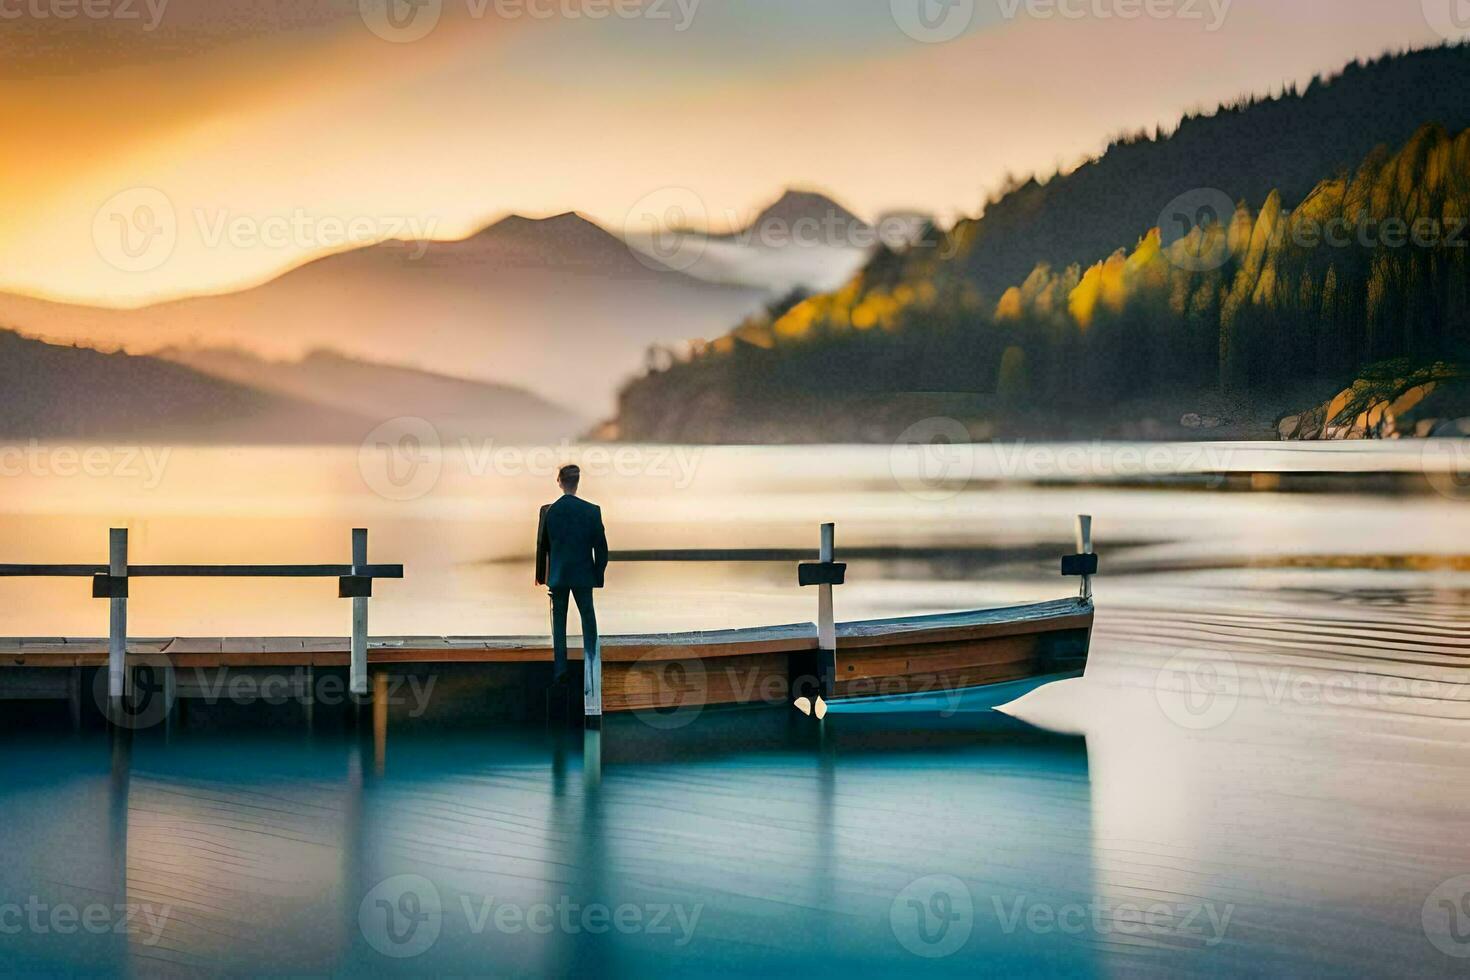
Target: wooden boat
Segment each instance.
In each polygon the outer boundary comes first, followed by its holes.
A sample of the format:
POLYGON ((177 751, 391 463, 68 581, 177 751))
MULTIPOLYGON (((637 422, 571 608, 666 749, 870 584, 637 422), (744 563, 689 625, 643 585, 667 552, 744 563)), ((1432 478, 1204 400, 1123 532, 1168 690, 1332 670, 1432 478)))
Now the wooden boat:
POLYGON ((605 638, 603 645, 603 709, 607 713, 669 711, 684 707, 759 703, 787 703, 798 697, 821 697, 836 710, 866 702, 879 702, 891 708, 917 696, 965 692, 967 704, 985 700, 983 689, 992 690, 1002 704, 1050 681, 1081 676, 1086 666, 1094 611, 1091 598, 1076 597, 1014 607, 836 624, 836 656, 824 655, 816 624, 699 633, 605 638))
MULTIPOLYGON (((907 705, 923 710, 925 695, 951 702, 960 695, 967 707, 990 707, 1008 702, 1043 684, 1083 675, 1087 663, 1094 612, 1090 581, 1098 566, 1092 549, 1090 516, 1077 519, 1078 554, 1062 558, 1062 574, 1083 579, 1079 596, 1018 606, 837 624, 833 618, 832 588, 845 580, 845 566, 834 561, 833 525, 823 525, 819 562, 801 565, 799 583, 819 588, 818 622, 747 629, 602 637, 600 665, 601 713, 638 712, 655 723, 659 717, 712 706, 795 703, 820 716, 829 710, 861 710, 865 705, 890 710, 907 705)), ((465 640, 467 646, 483 645, 488 655, 518 656, 534 662, 551 659, 546 640, 526 638, 517 641, 465 640)), ((394 658, 437 655, 408 641, 394 658)), ((369 649, 369 663, 385 659, 381 650, 369 649)))

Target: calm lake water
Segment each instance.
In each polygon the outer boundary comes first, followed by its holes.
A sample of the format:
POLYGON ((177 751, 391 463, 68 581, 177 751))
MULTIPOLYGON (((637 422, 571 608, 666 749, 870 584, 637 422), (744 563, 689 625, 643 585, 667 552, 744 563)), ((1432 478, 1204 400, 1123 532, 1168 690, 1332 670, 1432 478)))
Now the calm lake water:
MULTIPOLYGON (((73 736, 64 725, 6 726, 0 768, 0 971, 51 973, 615 974, 685 970, 716 974, 1077 975, 1464 975, 1470 953, 1470 487, 1463 445, 1283 445, 645 450, 582 458, 586 495, 603 505, 614 549, 815 547, 818 523, 834 519, 851 563, 838 617, 855 619, 1055 598, 1076 586, 1054 575, 1076 513, 1092 513, 1103 568, 1088 676, 1037 691, 1003 713, 964 710, 830 717, 822 729, 783 710, 711 711, 675 730, 614 717, 600 737, 552 731, 396 727, 381 761, 356 737, 284 729, 73 736)), ((369 526, 372 560, 404 562, 409 577, 380 585, 371 607, 375 634, 543 633, 544 600, 529 582, 534 517, 562 451, 419 451, 177 450, 147 460, 109 449, 84 473, 46 446, 8 476, 0 514, 0 562, 102 562, 108 526, 129 526, 133 562, 345 562, 351 526, 369 526)), ((809 621, 815 603, 786 564, 615 564, 598 610, 609 632, 809 621)), ((189 582, 135 581, 129 615, 135 635, 342 634, 348 613, 329 582, 189 582)), ((106 613, 80 580, 0 580, 0 635, 101 635, 106 613)))

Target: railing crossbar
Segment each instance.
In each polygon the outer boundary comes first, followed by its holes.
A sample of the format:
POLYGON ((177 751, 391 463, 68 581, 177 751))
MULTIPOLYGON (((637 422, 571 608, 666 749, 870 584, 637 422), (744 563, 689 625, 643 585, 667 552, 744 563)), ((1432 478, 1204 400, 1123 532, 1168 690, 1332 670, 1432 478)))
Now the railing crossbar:
MULTIPOLYGON (((348 564, 322 564, 314 565, 126 565, 126 575, 130 577, 339 577, 351 575, 364 578, 404 578, 403 566, 386 564, 366 565, 358 567, 348 564)), ((53 564, 0 564, 0 577, 88 577, 109 572, 109 565, 53 564)))
POLYGON ((83 577, 92 579, 92 597, 109 601, 108 688, 109 712, 120 710, 120 701, 128 692, 131 675, 127 668, 127 619, 130 579, 147 577, 206 578, 338 578, 338 597, 352 599, 349 683, 353 694, 368 693, 367 650, 368 603, 375 579, 403 579, 404 571, 402 564, 367 564, 367 529, 356 528, 351 531, 351 563, 343 564, 171 564, 136 565, 128 563, 128 532, 126 528, 109 529, 109 560, 106 564, 0 563, 0 577, 83 577))

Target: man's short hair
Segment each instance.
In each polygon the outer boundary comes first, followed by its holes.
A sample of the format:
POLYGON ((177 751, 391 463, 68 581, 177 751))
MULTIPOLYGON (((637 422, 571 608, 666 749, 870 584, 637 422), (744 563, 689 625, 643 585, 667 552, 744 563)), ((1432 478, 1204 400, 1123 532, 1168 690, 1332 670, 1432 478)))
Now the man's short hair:
POLYGON ((580 479, 580 467, 575 464, 568 464, 559 468, 557 476, 558 483, 564 486, 574 488, 578 486, 580 479))

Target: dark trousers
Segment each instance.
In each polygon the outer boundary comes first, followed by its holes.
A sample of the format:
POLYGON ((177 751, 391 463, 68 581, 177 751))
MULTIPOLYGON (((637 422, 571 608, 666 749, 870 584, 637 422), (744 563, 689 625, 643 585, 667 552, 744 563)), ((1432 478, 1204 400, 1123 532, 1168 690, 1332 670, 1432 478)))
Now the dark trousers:
POLYGON ((598 634, 593 599, 594 590, 590 587, 554 587, 549 589, 550 596, 555 677, 561 677, 567 668, 567 622, 569 593, 575 600, 580 615, 583 639, 584 658, 592 658, 597 648, 598 634))

